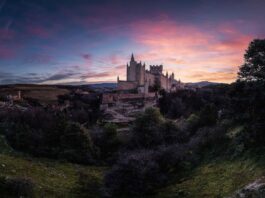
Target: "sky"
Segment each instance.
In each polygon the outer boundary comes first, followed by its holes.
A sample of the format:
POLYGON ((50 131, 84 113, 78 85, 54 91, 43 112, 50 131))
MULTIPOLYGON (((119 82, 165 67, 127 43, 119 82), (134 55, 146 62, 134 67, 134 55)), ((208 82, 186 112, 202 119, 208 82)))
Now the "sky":
POLYGON ((243 56, 250 41, 256 38, 264 39, 265 35, 265 14, 264 10, 265 0, 150 0, 0 0, 0 84, 27 83, 52 84, 81 84, 103 82, 115 82, 118 75, 121 79, 125 79, 126 69, 125 65, 129 62, 131 54, 134 53, 135 59, 144 62, 148 65, 164 65, 164 72, 174 72, 176 78, 184 82, 208 81, 229 83, 236 80, 238 68, 243 62, 243 56))

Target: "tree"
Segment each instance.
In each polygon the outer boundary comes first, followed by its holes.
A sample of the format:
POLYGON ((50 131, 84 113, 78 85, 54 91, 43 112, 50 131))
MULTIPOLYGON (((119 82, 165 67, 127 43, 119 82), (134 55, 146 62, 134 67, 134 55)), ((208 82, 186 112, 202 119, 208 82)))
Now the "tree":
POLYGON ((238 79, 242 81, 264 81, 265 79, 265 39, 255 39, 250 43, 248 48, 244 56, 245 62, 240 68, 240 70, 238 73, 238 79))
POLYGON ((149 88, 151 92, 159 92, 157 91, 161 90, 161 84, 159 79, 158 78, 157 76, 154 81, 154 85, 150 87, 149 88))
POLYGON ((139 115, 135 121, 131 129, 133 133, 132 141, 136 147, 143 147, 148 148, 156 146, 160 144, 163 140, 163 136, 160 129, 161 126, 165 121, 163 117, 160 113, 158 109, 152 108, 147 108, 143 114, 139 115))

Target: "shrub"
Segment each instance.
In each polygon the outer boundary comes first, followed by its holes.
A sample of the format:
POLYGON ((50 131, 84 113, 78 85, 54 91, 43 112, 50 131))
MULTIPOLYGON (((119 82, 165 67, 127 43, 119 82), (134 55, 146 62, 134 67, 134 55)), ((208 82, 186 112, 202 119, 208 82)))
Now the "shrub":
POLYGON ((177 143, 184 143, 186 141, 187 137, 187 133, 180 130, 178 126, 172 121, 165 121, 160 127, 160 132, 162 137, 163 135, 163 141, 159 143, 162 144, 169 145, 177 143))
POLYGON ((63 116, 53 114, 42 110, 43 111, 36 111, 22 112, 14 117, 17 117, 17 122, 13 121, 12 123, 13 117, 9 123, 5 133, 8 141, 12 147, 18 150, 22 151, 38 156, 54 158, 62 158, 70 161, 76 163, 92 163, 94 162, 93 158, 97 156, 96 150, 94 147, 92 140, 90 136, 90 132, 80 124, 66 121, 63 116))
POLYGON ((188 145, 192 150, 201 155, 205 154, 204 153, 209 151, 214 152, 218 152, 222 150, 225 151, 224 147, 223 147, 228 139, 228 137, 226 135, 226 128, 222 126, 215 126, 213 127, 203 127, 199 129, 198 130, 194 136, 192 136, 188 145))
POLYGON ((218 116, 217 109, 215 105, 211 104, 212 105, 207 105, 200 111, 199 116, 200 121, 199 121, 201 126, 208 126, 216 124, 218 116))
POLYGON ((199 116, 195 114, 191 114, 186 121, 185 123, 184 121, 184 126, 182 127, 185 127, 181 129, 184 130, 190 133, 190 135, 194 134, 196 131, 200 126, 200 118, 199 116))
POLYGON ((66 127, 60 138, 60 149, 62 150, 60 155, 64 158, 69 160, 70 161, 80 163, 92 163, 93 161, 94 147, 88 130, 77 123, 73 123, 69 122, 71 123, 67 123, 66 127))
POLYGON ((105 196, 120 196, 122 197, 128 195, 143 195, 151 193, 157 188, 167 181, 167 177, 160 171, 159 166, 155 160, 154 162, 154 153, 151 151, 143 151, 131 154, 126 157, 118 162, 105 177, 105 183, 104 192, 105 196))
POLYGON ((158 109, 151 108, 147 108, 144 113, 139 116, 134 122, 132 129, 133 136, 132 139, 133 144, 137 147, 141 147, 148 148, 159 145, 163 141, 163 137, 161 133, 160 128, 161 124, 164 123, 164 120, 158 109))
POLYGON ((35 183, 29 178, 14 178, 0 177, 0 192, 2 196, 27 197, 34 197, 34 193, 35 183))
POLYGON ((172 146, 159 148, 157 151, 149 150, 142 150, 123 154, 117 164, 105 175, 104 182, 104 193, 106 197, 115 197, 136 196, 148 195, 156 193, 158 189, 159 189, 169 184, 172 175, 179 174, 187 167, 187 162, 191 159, 191 155, 185 146, 174 145, 172 146))

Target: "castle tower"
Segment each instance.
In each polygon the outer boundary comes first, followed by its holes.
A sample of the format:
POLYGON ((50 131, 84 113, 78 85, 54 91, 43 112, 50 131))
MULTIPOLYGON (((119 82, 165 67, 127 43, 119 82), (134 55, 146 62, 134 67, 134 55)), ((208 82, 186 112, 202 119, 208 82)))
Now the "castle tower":
POLYGON ((128 67, 127 68, 127 81, 132 81, 130 82, 135 81, 136 81, 137 63, 134 58, 134 55, 132 54, 130 62, 128 67))
POLYGON ((140 63, 138 63, 136 62, 133 54, 132 53, 130 63, 131 64, 127 65, 127 81, 133 82, 137 82, 138 85, 144 85, 145 75, 145 65, 142 65, 141 61, 140 63))

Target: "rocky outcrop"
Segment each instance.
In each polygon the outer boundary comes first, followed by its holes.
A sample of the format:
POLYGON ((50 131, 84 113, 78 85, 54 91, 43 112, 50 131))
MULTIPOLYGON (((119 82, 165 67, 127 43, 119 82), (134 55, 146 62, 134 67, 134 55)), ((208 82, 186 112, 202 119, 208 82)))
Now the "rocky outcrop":
POLYGON ((230 197, 228 198, 265 198, 265 177, 263 177, 249 184, 243 188, 239 190, 233 195, 230 197))

